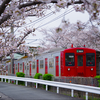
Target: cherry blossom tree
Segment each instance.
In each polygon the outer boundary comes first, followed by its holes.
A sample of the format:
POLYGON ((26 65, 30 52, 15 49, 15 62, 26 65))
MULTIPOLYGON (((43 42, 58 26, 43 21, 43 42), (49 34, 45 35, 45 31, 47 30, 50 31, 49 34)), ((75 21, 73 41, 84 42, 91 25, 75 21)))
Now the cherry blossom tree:
POLYGON ((60 47, 63 48, 67 49, 65 48, 70 48, 72 43, 74 46, 75 47, 84 47, 84 45, 89 48, 90 48, 100 51, 100 29, 97 27, 92 26, 88 23, 86 24, 79 21, 75 24, 72 24, 67 21, 65 24, 64 22, 60 28, 57 28, 48 30, 44 29, 40 32, 43 32, 44 36, 43 42, 44 44, 42 45, 46 47, 45 48, 43 51, 49 47, 50 49, 50 47, 52 48, 56 48, 60 47))
MULTIPOLYGON (((17 39, 16 36, 7 30, 8 28, 6 27, 10 27, 14 22, 14 26, 16 26, 18 27, 23 25, 24 27, 25 23, 25 18, 31 16, 41 17, 42 16, 46 14, 47 9, 51 9, 53 7, 55 8, 55 12, 58 11, 63 8, 64 9, 66 7, 73 6, 73 8, 77 11, 84 13, 84 11, 87 11, 89 13, 90 17, 90 23, 91 21, 92 25, 97 24, 95 25, 100 25, 99 19, 100 7, 100 1, 98 0, 65 0, 1 0, 0 3, 0 55, 1 59, 7 55, 11 54, 15 49, 15 53, 18 49, 21 51, 25 50, 28 51, 27 47, 26 50, 24 45, 21 45, 25 42, 24 41, 29 34, 34 32, 35 30, 33 26, 33 28, 29 28, 25 27, 25 30, 21 30, 23 31, 19 33, 24 34, 19 37, 17 39)), ((60 36, 54 36, 58 38, 56 38, 54 46, 58 47, 58 41, 62 39, 58 37, 60 36)), ((58 31, 57 34, 60 34, 58 31)), ((68 36, 67 38, 69 38, 68 36)), ((66 40, 65 41, 66 43, 66 40)))

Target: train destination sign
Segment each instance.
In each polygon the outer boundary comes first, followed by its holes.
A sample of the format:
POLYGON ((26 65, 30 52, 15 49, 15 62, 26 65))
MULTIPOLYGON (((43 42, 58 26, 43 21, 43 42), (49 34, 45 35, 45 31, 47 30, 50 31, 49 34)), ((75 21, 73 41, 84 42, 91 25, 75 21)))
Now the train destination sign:
POLYGON ((77 50, 77 53, 83 53, 85 51, 81 50, 77 50))

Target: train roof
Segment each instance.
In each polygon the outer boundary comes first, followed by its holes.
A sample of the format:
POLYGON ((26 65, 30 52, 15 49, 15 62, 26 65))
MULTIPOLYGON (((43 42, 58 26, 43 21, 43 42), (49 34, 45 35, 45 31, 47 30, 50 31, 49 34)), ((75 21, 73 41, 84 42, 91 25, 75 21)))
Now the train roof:
POLYGON ((69 48, 64 50, 64 51, 69 50, 76 49, 74 50, 79 49, 84 49, 82 50, 86 49, 95 51, 97 50, 89 48, 81 47, 76 47, 74 48, 69 48))
POLYGON ((43 53, 43 54, 50 53, 58 51, 63 51, 65 49, 63 48, 52 48, 54 49, 47 50, 44 52, 43 53))
POLYGON ((44 52, 38 55, 37 56, 37 57, 44 56, 50 54, 60 53, 60 52, 64 50, 64 48, 52 48, 54 49, 47 50, 44 52))
POLYGON ((63 51, 75 49, 75 50, 78 49, 84 49, 82 50, 86 49, 95 51, 97 50, 89 48, 81 47, 75 47, 71 48, 67 48, 69 49, 61 48, 55 48, 47 50, 41 54, 37 56, 45 55, 49 53, 53 53, 63 51))

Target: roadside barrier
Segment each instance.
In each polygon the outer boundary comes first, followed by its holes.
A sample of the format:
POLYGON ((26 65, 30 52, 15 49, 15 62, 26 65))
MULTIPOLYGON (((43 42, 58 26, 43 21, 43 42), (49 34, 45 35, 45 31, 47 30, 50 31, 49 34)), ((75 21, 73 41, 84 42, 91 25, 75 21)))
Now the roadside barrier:
POLYGON ((18 81, 24 81, 25 82, 25 86, 27 86, 27 82, 37 83, 36 84, 36 88, 38 88, 38 84, 41 84, 46 85, 46 92, 48 90, 48 86, 53 86, 57 87, 57 93, 59 93, 59 88, 62 88, 71 89, 71 97, 74 97, 74 90, 81 91, 86 93, 86 100, 88 100, 88 93, 100 94, 100 88, 91 86, 81 85, 69 83, 58 82, 52 81, 48 81, 39 79, 25 78, 13 76, 10 76, 0 75, 1 81, 2 83, 4 78, 6 83, 6 79, 8 79, 8 83, 10 83, 10 80, 16 80, 16 85, 18 85, 18 81))

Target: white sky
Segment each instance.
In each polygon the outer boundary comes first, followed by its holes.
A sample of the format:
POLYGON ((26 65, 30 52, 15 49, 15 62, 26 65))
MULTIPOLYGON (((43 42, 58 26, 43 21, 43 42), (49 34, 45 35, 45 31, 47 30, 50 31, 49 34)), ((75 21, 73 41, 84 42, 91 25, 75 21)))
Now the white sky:
MULTIPOLYGON (((89 17, 88 13, 84 12, 86 13, 82 13, 73 11, 68 14, 65 15, 65 14, 60 18, 59 19, 57 17, 66 11, 64 9, 62 10, 61 11, 56 13, 57 14, 53 14, 53 15, 49 17, 44 20, 41 21, 34 24, 32 24, 34 23, 30 24, 30 26, 28 24, 29 28, 31 26, 34 26, 35 28, 39 26, 41 26, 46 23, 49 22, 55 18, 58 19, 53 21, 50 23, 45 25, 45 26, 38 28, 34 33, 37 35, 35 36, 34 36, 30 34, 27 39, 26 41, 26 45, 31 46, 39 46, 39 44, 40 40, 38 40, 43 38, 43 35, 37 30, 40 30, 42 28, 46 29, 60 27, 62 19, 65 18, 65 20, 69 20, 71 24, 72 23, 75 23, 79 20, 83 22, 87 22, 89 18, 89 17), (38 39, 36 42, 35 39, 38 39)), ((33 18, 30 17, 28 18, 27 19, 27 23, 31 23, 30 22, 29 20, 31 19, 33 21, 39 18, 33 17, 35 18, 31 17, 33 18)), ((66 12, 68 10, 67 8, 66 12)))

